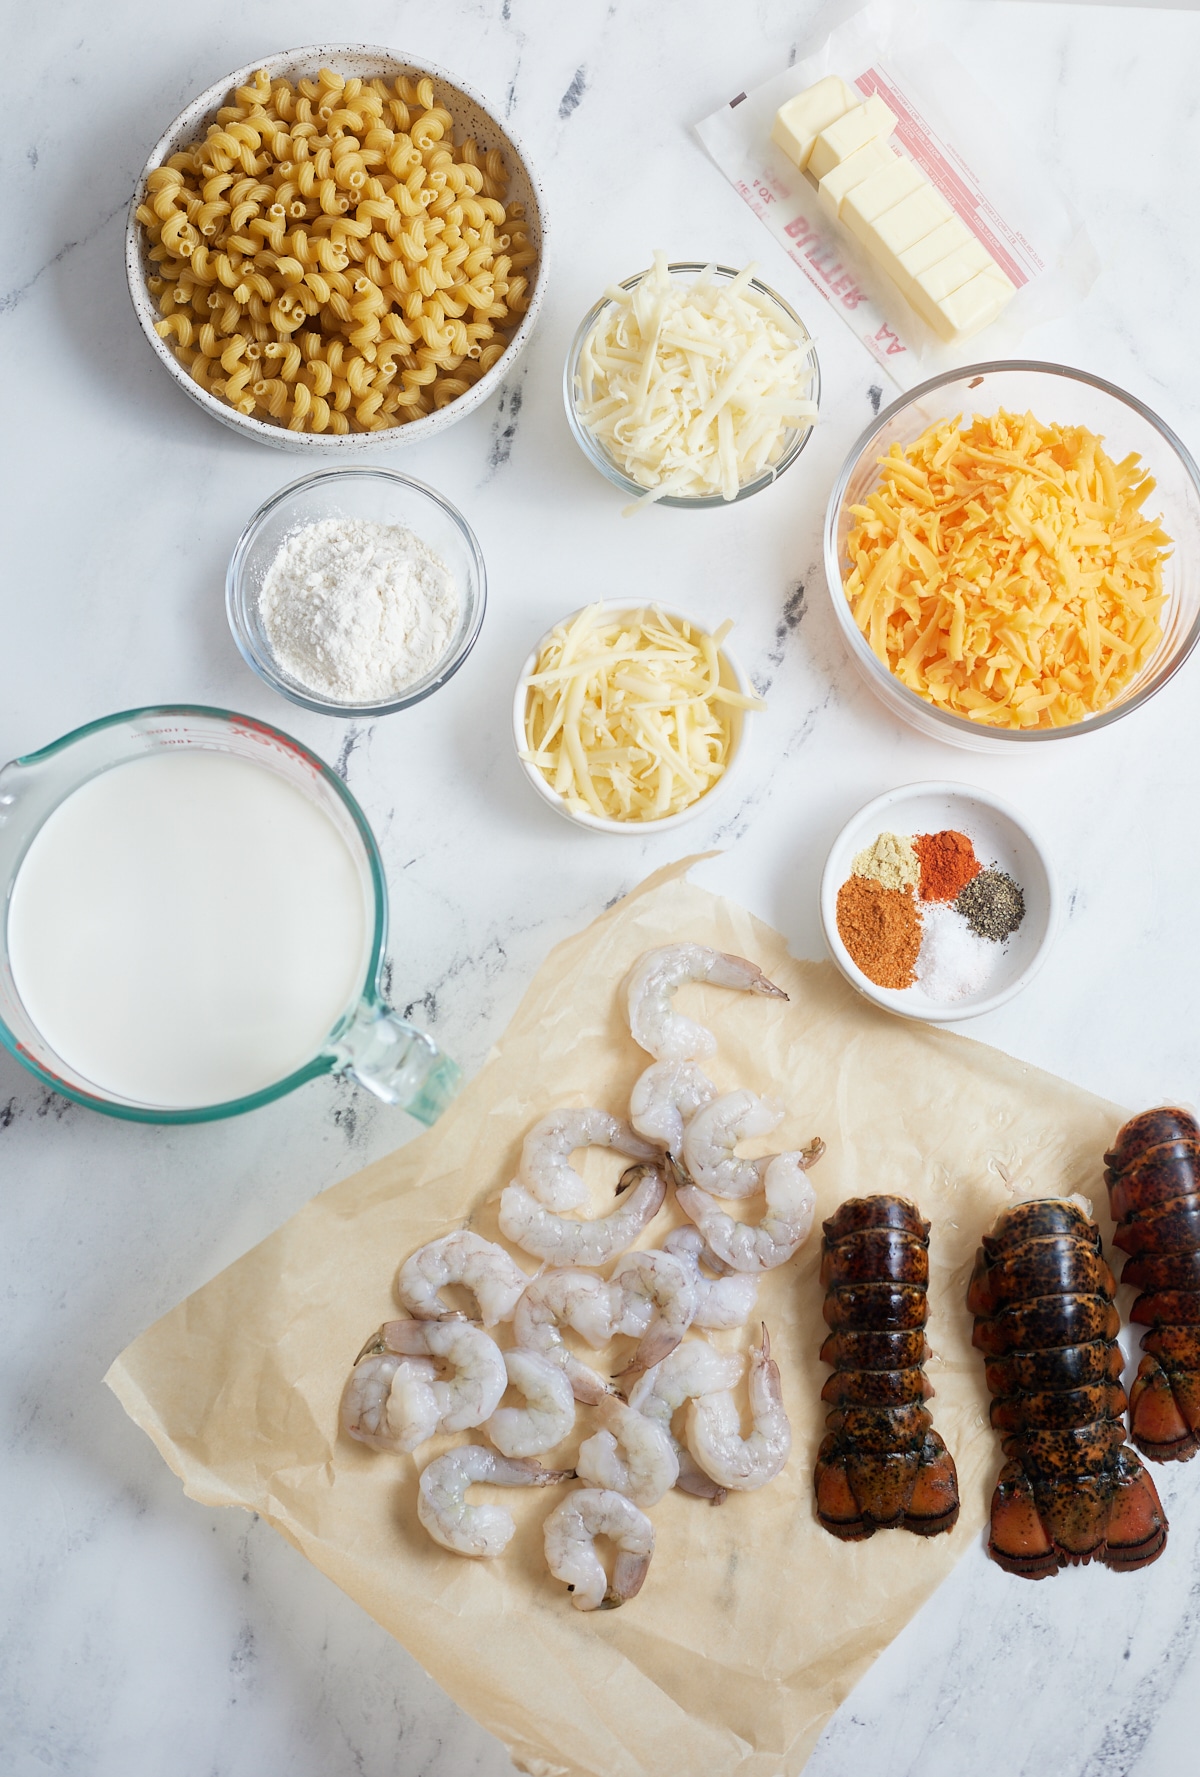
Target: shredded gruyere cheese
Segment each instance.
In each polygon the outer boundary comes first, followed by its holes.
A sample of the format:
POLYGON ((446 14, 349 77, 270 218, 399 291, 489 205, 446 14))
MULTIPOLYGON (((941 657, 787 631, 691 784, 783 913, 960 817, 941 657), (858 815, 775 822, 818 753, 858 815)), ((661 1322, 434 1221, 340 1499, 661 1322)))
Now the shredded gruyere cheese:
POLYGON ((720 646, 733 624, 728 621, 711 635, 654 607, 609 613, 598 603, 557 627, 540 651, 534 672, 526 679, 525 746, 519 756, 538 769, 571 810, 617 821, 650 821, 680 812, 702 797, 724 773, 731 753, 731 711, 764 708, 762 700, 744 695, 721 682, 720 646))
POLYGON ((812 426, 819 410, 811 398, 813 363, 810 341, 790 330, 783 312, 752 286, 753 264, 728 281, 718 279, 710 265, 689 286, 672 279, 662 252, 633 289, 612 288, 605 292, 609 302, 584 341, 577 370, 575 411, 624 476, 651 491, 650 498, 716 496, 729 500, 781 458, 789 429, 812 426))
POLYGON ((907 688, 949 712, 980 724, 1021 729, 1069 726, 1113 703, 1153 656, 1161 639, 1162 564, 1173 542, 1141 508, 1156 484, 1135 452, 1114 464, 1099 437, 1080 427, 1042 425, 1031 415, 1000 412, 962 427, 961 417, 935 423, 914 443, 880 458, 881 480, 864 505, 850 508, 858 522, 847 540, 851 568, 843 587, 857 624, 875 654, 907 688))

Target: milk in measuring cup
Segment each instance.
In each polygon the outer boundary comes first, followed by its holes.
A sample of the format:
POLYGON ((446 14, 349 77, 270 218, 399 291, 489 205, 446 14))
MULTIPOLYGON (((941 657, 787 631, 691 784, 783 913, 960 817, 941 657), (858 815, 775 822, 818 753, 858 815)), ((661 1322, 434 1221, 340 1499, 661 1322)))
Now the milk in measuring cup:
POLYGON ((316 1056, 363 986, 371 935, 363 883, 351 849, 323 810, 277 773, 230 755, 192 749, 157 753, 110 768, 71 793, 38 829, 15 878, 8 917, 8 942, 13 979, 30 1019, 61 1058, 105 1092, 155 1107, 189 1108, 225 1102, 270 1086, 316 1056))

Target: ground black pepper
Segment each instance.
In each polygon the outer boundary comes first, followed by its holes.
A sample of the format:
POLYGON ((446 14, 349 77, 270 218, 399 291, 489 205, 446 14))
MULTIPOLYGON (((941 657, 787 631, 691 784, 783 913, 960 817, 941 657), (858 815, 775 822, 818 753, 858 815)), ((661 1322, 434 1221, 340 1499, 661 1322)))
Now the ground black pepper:
POLYGON ((966 918, 973 932, 983 938, 1000 941, 1008 937, 1020 925, 1025 913, 1023 892, 1017 883, 1006 873, 997 869, 980 871, 962 890, 954 901, 954 908, 966 918))

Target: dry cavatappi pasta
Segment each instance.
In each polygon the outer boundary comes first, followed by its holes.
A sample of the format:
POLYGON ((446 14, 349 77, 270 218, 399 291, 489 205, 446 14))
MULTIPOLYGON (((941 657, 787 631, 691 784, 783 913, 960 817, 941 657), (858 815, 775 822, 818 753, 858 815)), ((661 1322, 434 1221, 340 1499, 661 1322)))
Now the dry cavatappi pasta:
POLYGON ((533 673, 526 679, 525 744, 520 757, 538 769, 571 810, 619 821, 653 820, 682 811, 708 792, 726 770, 733 742, 731 711, 764 708, 763 702, 722 683, 719 650, 732 622, 710 634, 655 607, 612 613, 596 604, 556 627, 540 651, 533 673))
POLYGON ((464 393, 499 359, 528 304, 528 271, 537 259, 521 204, 502 204, 508 176, 499 151, 480 152, 472 138, 454 145, 452 114, 438 102, 430 78, 362 81, 323 68, 315 79, 273 80, 264 69, 234 91, 201 142, 179 151, 151 174, 137 215, 149 242, 150 286, 164 317, 155 327, 199 385, 238 411, 300 432, 359 432, 394 427, 430 413, 464 393))
POLYGON ((858 627, 879 659, 903 685, 939 707, 981 725, 1025 729, 1067 726, 1109 706, 1150 660, 1162 638, 1163 565, 1172 541, 1141 509, 1156 484, 1135 452, 1115 464, 1099 437, 1080 427, 1040 424, 1032 415, 1001 412, 962 425, 961 417, 936 422, 906 448, 894 443, 880 460, 881 480, 864 504, 850 508, 857 521, 847 545, 851 567, 843 586, 858 627))

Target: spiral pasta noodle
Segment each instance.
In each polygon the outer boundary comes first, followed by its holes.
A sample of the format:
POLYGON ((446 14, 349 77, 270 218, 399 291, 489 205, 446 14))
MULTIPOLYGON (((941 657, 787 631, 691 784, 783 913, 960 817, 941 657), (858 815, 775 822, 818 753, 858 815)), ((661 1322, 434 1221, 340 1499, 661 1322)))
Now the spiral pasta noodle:
POLYGON ((536 253, 521 203, 503 203, 508 177, 502 156, 468 138, 455 145, 453 120, 429 78, 361 81, 323 68, 315 79, 273 79, 263 69, 231 94, 204 136, 150 173, 137 215, 148 243, 149 288, 162 314, 154 329, 201 387, 239 412, 299 432, 339 434, 389 429, 434 412, 468 391, 500 358, 527 308, 536 253))

